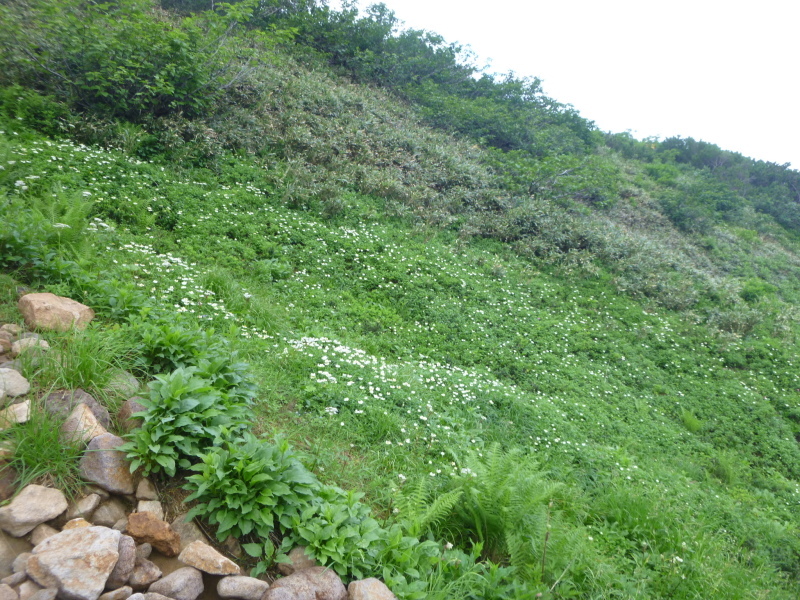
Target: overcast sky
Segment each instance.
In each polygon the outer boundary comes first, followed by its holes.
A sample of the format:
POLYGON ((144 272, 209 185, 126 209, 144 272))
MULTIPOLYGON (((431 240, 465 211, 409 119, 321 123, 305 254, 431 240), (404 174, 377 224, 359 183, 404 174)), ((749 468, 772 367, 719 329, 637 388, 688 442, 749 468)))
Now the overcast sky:
MULTIPOLYGON (((384 0, 408 28, 434 30, 449 41, 471 46, 481 66, 490 61, 490 72, 514 71, 518 76, 536 76, 542 80, 545 93, 563 103, 571 104, 604 131, 630 131, 636 138, 680 136, 701 139, 757 159, 800 166, 800 3, 793 0, 726 0, 673 0, 669 2, 641 0, 495 0, 483 3, 466 0, 384 0)), ((361 0, 362 8, 373 2, 361 0)))

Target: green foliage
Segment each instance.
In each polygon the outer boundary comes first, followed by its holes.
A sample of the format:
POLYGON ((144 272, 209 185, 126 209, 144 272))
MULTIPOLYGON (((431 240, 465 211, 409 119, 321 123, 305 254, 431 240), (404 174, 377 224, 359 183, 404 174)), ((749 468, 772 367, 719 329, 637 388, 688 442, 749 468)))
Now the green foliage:
POLYGON ((431 499, 430 486, 431 488, 430 478, 420 478, 417 482, 408 484, 401 489, 395 501, 395 507, 402 521, 404 530, 411 536, 419 537, 425 534, 430 530, 435 531, 442 521, 447 518, 461 498, 463 490, 457 489, 435 495, 431 499))
POLYGON ((120 449, 128 453, 132 472, 141 466, 145 474, 162 472, 171 477, 179 469, 187 469, 198 456, 219 440, 235 434, 243 428, 247 417, 247 402, 226 390, 227 382, 220 384, 220 380, 212 381, 201 376, 202 367, 179 368, 168 374, 156 375, 155 380, 147 385, 150 389, 149 397, 140 400, 147 410, 136 414, 144 420, 142 426, 127 436, 129 441, 120 449))
MULTIPOLYGON (((191 510, 189 517, 199 516, 215 527, 218 539, 223 540, 230 535, 239 538, 251 535, 266 541, 275 528, 286 531, 295 517, 312 501, 319 487, 318 481, 304 466, 285 440, 278 440, 272 445, 249 434, 223 443, 199 457, 201 462, 191 467, 196 473, 188 477, 185 488, 193 493, 186 500, 197 500, 198 504, 191 510)), ((247 547, 249 554, 255 550, 251 547, 247 547)))

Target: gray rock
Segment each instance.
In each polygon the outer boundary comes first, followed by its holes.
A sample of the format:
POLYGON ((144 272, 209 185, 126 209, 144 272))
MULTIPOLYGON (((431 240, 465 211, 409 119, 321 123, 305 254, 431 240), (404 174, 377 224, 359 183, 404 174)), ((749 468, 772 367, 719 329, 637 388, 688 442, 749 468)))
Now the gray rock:
POLYGON ((58 533, 58 530, 48 525, 43 523, 34 528, 31 535, 31 545, 36 546, 46 539, 58 533))
POLYGON ((33 556, 28 560, 27 573, 32 579, 43 586, 58 588, 60 598, 64 600, 97 600, 118 560, 120 533, 104 527, 93 526, 67 530, 49 538, 33 549, 33 556))
POLYGON ((192 521, 186 521, 186 512, 176 517, 171 524, 172 529, 180 536, 180 549, 183 550, 190 544, 195 541, 201 541, 208 544, 208 539, 199 527, 192 521))
POLYGON ((82 403, 88 406, 98 422, 107 430, 110 426, 110 415, 107 409, 100 404, 94 397, 87 393, 82 389, 79 388, 74 390, 58 390, 47 395, 44 399, 43 404, 45 409, 52 414, 65 418, 72 412, 77 405, 82 403))
POLYGON ((22 376, 20 372, 11 367, 12 362, 3 363, 4 367, 0 369, 0 387, 5 393, 5 395, 13 397, 24 395, 30 391, 30 384, 26 378, 22 376))
POLYGON ((347 591, 338 575, 333 570, 323 567, 312 567, 294 573, 286 577, 276 580, 264 594, 261 600, 347 600, 347 591))
POLYGON ((132 397, 138 391, 140 384, 136 377, 126 371, 117 371, 111 378, 106 388, 108 391, 115 392, 127 398, 132 397))
POLYGON ((201 572, 191 567, 184 567, 178 569, 156 582, 150 585, 147 592, 154 592, 166 596, 175 600, 196 600, 199 595, 203 592, 204 588, 201 572))
POLYGON ((89 494, 74 502, 70 505, 67 511, 67 519, 81 518, 88 519, 101 502, 101 497, 97 494, 89 494))
POLYGON ((133 593, 132 587, 125 586, 105 593, 100 596, 97 600, 125 600, 130 597, 133 593))
POLYGON ((115 449, 123 444, 125 440, 109 433, 107 433, 96 437, 89 442, 87 450, 80 461, 80 471, 83 478, 96 484, 113 494, 133 494, 134 490, 133 477, 130 471, 130 464, 123 453, 115 449))
POLYGON ((0 585, 0 600, 18 600, 18 595, 16 591, 9 585, 4 583, 0 585))
POLYGON ((55 600, 58 592, 58 588, 46 588, 37 592, 30 596, 29 600, 55 600))
POLYGON ((20 325, 12 323, 7 323, 0 326, 0 330, 7 332, 14 336, 18 336, 20 334, 24 331, 20 325))
POLYGON ((126 535, 121 535, 118 548, 119 558, 106 583, 106 587, 111 589, 120 588, 125 585, 132 574, 135 566, 136 556, 136 545, 134 539, 126 535))
POLYGON ((231 598, 241 600, 260 600, 264 593, 269 587, 269 583, 255 578, 243 576, 230 576, 221 578, 217 586, 217 592, 220 597, 225 598, 231 598))
POLYGON ((110 498, 102 503, 94 512, 92 516, 92 521, 95 525, 99 525, 107 527, 111 527, 120 520, 126 518, 126 511, 124 503, 120 500, 116 498, 110 498))
POLYGON ((349 600, 397 600, 396 597, 383 582, 375 578, 369 578, 359 581, 354 581, 349 584, 348 588, 349 600))
POLYGON ((125 432, 129 432, 142 426, 142 418, 133 417, 132 415, 146 410, 146 407, 140 402, 141 398, 137 397, 133 397, 123 403, 120 408, 117 420, 120 426, 125 432))
POLYGON ((26 571, 27 563, 29 559, 33 554, 29 552, 24 552, 16 557, 12 564, 12 569, 13 573, 18 573, 26 571))
POLYGON ((139 500, 137 507, 137 512, 149 512, 156 516, 160 520, 164 520, 164 511, 162 506, 160 502, 156 500, 139 500))
POLYGON ((278 568, 281 573, 285 575, 290 575, 297 571, 318 566, 316 560, 308 556, 305 551, 307 547, 303 546, 297 546, 288 553, 288 558, 290 562, 286 563, 279 563, 278 568))
POLYGON ((62 425, 60 429, 62 441, 67 443, 80 442, 88 443, 93 439, 108 432, 97 420, 95 416, 86 404, 81 403, 76 406, 62 425))
POLYGON ((148 592, 143 594, 144 600, 174 600, 161 594, 153 592, 148 592))
POLYGON ((133 590, 140 591, 146 589, 161 577, 162 571, 152 562, 145 558, 137 558, 135 564, 133 572, 128 580, 128 584, 133 590))
POLYGON ((62 491, 38 485, 32 484, 25 487, 9 505, 0 508, 0 528, 14 536, 19 537, 28 533, 38 525, 58 516, 66 510, 67 502, 62 491))
POLYGON ((152 548, 151 544, 147 543, 143 543, 136 546, 136 555, 137 559, 144 559, 149 558, 152 552, 152 548))
POLYGON ((46 340, 28 337, 20 339, 12 343, 11 351, 10 353, 12 357, 18 357, 24 353, 36 350, 42 351, 50 349, 49 343, 46 340))
POLYGON ((30 400, 25 400, 24 402, 12 404, 0 412, 0 431, 15 424, 28 422, 30 414, 30 400))
POLYGON ((19 372, 17 373, 22 373, 22 362, 18 359, 3 362, 0 368, 12 370, 19 372))
POLYGON ((241 571, 238 565, 231 561, 209 545, 199 540, 193 542, 183 549, 177 559, 188 566, 213 575, 240 575, 241 571))
POLYGON ((158 495, 154 486, 150 480, 144 477, 137 486, 136 493, 136 498, 139 500, 152 500, 150 501, 158 500, 158 495))
POLYGON ((71 299, 54 295, 50 293, 33 293, 22 296, 18 302, 18 308, 25 320, 26 325, 32 329, 41 329, 61 331, 68 331, 73 328, 82 329, 94 318, 95 314, 91 308, 71 299))
POLYGON ((127 530, 128 522, 128 520, 126 516, 125 518, 121 519, 116 522, 112 528, 119 531, 124 532, 127 530))
POLYGON ((143 593, 135 593, 130 596, 129 595, 129 600, 144 600, 145 597, 143 593))

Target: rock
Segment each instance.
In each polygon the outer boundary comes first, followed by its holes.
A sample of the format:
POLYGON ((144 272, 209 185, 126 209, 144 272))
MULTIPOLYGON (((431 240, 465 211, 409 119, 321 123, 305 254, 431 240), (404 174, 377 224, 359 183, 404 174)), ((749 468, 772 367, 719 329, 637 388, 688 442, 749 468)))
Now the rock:
POLYGON ((101 503, 92 516, 92 522, 96 525, 111 527, 121 519, 126 519, 126 511, 125 506, 122 501, 116 498, 111 498, 101 503))
POLYGON ((59 390, 51 393, 46 396, 43 401, 43 405, 46 410, 52 414, 67 418, 76 406, 82 403, 88 406, 94 416, 101 426, 107 429, 110 427, 110 415, 107 409, 100 404, 95 398, 83 390, 79 388, 74 390, 59 390))
POLYGON ((82 518, 77 518, 69 521, 62 527, 62 531, 73 529, 90 527, 93 525, 82 518))
MULTIPOLYGON (((0 470, 0 501, 4 501, 10 499, 16 491, 16 486, 17 472, 13 467, 8 464, 3 464, 0 470)), ((2 450, 2 446, 0 446, 0 451, 2 450)))
POLYGON ((28 351, 36 349, 40 350, 49 350, 50 346, 46 340, 34 338, 23 338, 12 343, 10 355, 13 357, 18 357, 28 351))
POLYGON ((108 433, 106 429, 99 423, 89 407, 85 404, 79 403, 73 410, 65 422, 61 425, 61 440, 66 443, 75 442, 80 441, 86 443, 99 436, 108 433))
POLYGON ((174 600, 161 594, 153 592, 148 592, 143 595, 144 600, 174 600))
POLYGON ((24 423, 29 421, 31 401, 26 399, 23 403, 12 404, 0 412, 0 431, 18 423, 24 423))
POLYGON ((225 598, 232 598, 240 600, 260 600, 266 590, 270 585, 266 582, 252 577, 240 576, 230 576, 221 578, 217 586, 217 592, 220 597, 225 598))
POLYGON ((83 497, 70 505, 67 511, 67 519, 80 518, 89 518, 94 510, 98 507, 101 501, 101 497, 97 494, 90 494, 83 497))
POLYGON ((15 587, 27 580, 27 572, 23 572, 15 573, 6 577, 2 578, 2 583, 10 586, 15 587))
POLYGON ((125 517, 116 522, 112 528, 119 531, 123 532, 127 530, 128 521, 127 517, 125 517))
POLYGON ((40 585, 59 588, 59 597, 65 600, 97 600, 118 560, 120 533, 104 527, 93 526, 66 530, 49 538, 34 548, 27 565, 27 574, 40 585))
POLYGON ((152 548, 151 544, 147 543, 143 543, 136 546, 136 559, 144 559, 149 558, 152 552, 152 548))
POLYGON ((301 546, 297 546, 288 553, 288 558, 290 562, 286 563, 279 563, 278 568, 281 573, 285 575, 290 575, 295 572, 304 569, 318 566, 316 560, 306 555, 305 551, 307 547, 301 546))
POLYGON ((133 593, 132 587, 125 586, 103 594, 97 600, 125 600, 130 597, 133 593))
POLYGON ((238 575, 242 572, 237 565, 209 545, 201 541, 194 541, 187 546, 178 556, 178 560, 183 563, 204 572, 214 575, 238 575))
POLYGON ((144 600, 145 597, 143 593, 135 593, 130 596, 129 595, 129 600, 144 600))
POLYGON ((161 594, 175 600, 195 600, 203 592, 204 588, 201 572, 191 567, 184 567, 176 570, 158 581, 155 582, 149 586, 148 592, 161 594))
POLYGON ((304 570, 297 571, 293 574, 275 581, 263 595, 262 600, 347 600, 347 592, 339 576, 331 569, 323 567, 312 567, 304 570))
POLYGON ((38 525, 58 516, 66 510, 67 502, 62 491, 38 485, 32 484, 25 487, 10 503, 0 509, 0 528, 14 536, 19 537, 31 531, 38 525))
POLYGON ((107 391, 115 392, 127 398, 129 398, 137 392, 140 386, 139 381, 130 373, 122 370, 115 373, 111 378, 106 387, 107 391))
POLYGON ((132 574, 134 570, 136 561, 136 544, 132 537, 125 535, 121 535, 118 549, 119 557, 117 562, 106 583, 106 587, 111 589, 120 588, 125 585, 132 574))
POLYGON ((150 480, 144 477, 139 483, 136 490, 136 498, 139 500, 158 500, 157 492, 154 486, 150 480))
POLYGON ((4 337, 0 337, 0 354, 4 354, 9 353, 12 349, 12 341, 4 337))
POLYGON ((37 546, 46 539, 60 532, 58 530, 44 523, 35 527, 31 535, 31 543, 33 546, 37 546))
POLYGON ((20 325, 11 323, 7 323, 0 326, 0 330, 10 333, 13 336, 17 336, 24 331, 20 325))
POLYGON ((127 533, 139 543, 149 543, 157 550, 167 556, 177 556, 180 551, 180 536, 164 521, 156 518, 152 513, 145 512, 131 514, 128 519, 127 533))
POLYGON ((171 527, 180 535, 181 550, 185 549, 191 543, 198 540, 208 544, 208 539, 196 524, 192 521, 185 521, 186 513, 182 513, 173 520, 171 527))
POLYGON ((117 420, 120 426, 125 432, 129 432, 133 430, 141 427, 143 422, 141 418, 136 418, 131 415, 145 411, 146 407, 140 402, 141 398, 137 397, 133 397, 123 403, 119 410, 117 420))
POLYGON ((129 578, 127 584, 134 590, 140 591, 148 588, 154 582, 161 578, 162 572, 154 563, 147 559, 141 558, 137 558, 135 564, 133 572, 129 578))
MULTIPOLYGON (((19 371, 11 368, 0 368, 0 388, 4 391, 7 396, 15 397, 27 394, 30 390, 30 384, 27 379, 20 374, 19 371)), ((4 363, 5 367, 9 367, 12 363, 4 363)))
POLYGON ((18 595, 16 591, 10 586, 4 583, 0 585, 0 600, 18 600, 18 595))
POLYGON ((18 308, 25 320, 26 325, 31 328, 61 331, 67 331, 73 328, 82 329, 94 318, 95 314, 91 308, 68 298, 60 297, 50 293, 34 293, 23 296, 18 302, 18 308))
POLYGON ((383 582, 375 578, 369 578, 359 581, 354 581, 349 584, 348 588, 349 600, 397 600, 396 597, 383 582))
POLYGON ((231 555, 237 558, 241 558, 244 554, 243 548, 237 539, 230 534, 221 544, 223 549, 227 551, 231 555))
POLYGON ((19 600, 29 600, 34 594, 43 589, 43 588, 34 582, 30 581, 25 581, 18 587, 19 600))
POLYGON ((16 557, 12 564, 12 569, 13 573, 26 572, 27 563, 29 559, 33 554, 29 552, 24 552, 16 557))
POLYGON ((149 512, 156 516, 160 520, 164 520, 164 512, 162 506, 160 502, 156 500, 139 500, 137 507, 137 512, 149 512))
POLYGON ((54 587, 50 588, 46 588, 39 591, 30 596, 28 600, 55 600, 58 590, 57 588, 54 587))
POLYGON ((105 433, 94 438, 89 442, 87 450, 80 460, 80 471, 83 478, 96 484, 114 494, 128 495, 134 493, 133 477, 130 471, 130 465, 123 452, 116 450, 125 440, 109 433, 105 433))

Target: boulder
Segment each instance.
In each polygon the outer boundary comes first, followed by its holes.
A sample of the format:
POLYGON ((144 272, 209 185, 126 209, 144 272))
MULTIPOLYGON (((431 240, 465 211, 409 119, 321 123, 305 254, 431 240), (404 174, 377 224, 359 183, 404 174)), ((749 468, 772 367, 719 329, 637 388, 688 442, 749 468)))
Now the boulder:
POLYGON ((12 588, 17 586, 27 580, 27 572, 18 572, 3 578, 0 582, 7 585, 11 586, 12 588))
POLYGON ((23 296, 18 302, 18 308, 25 320, 26 325, 31 328, 61 331, 67 331, 73 328, 82 329, 94 318, 95 314, 92 309, 76 301, 49 293, 34 293, 23 296))
POLYGON ((118 413, 118 422, 120 426, 125 432, 129 432, 142 426, 142 419, 133 417, 132 415, 146 410, 146 407, 140 402, 141 398, 137 397, 133 397, 122 403, 118 413))
POLYGON ((0 600, 18 600, 18 595, 16 591, 10 586, 6 584, 0 584, 0 600))
POLYGON ((145 559, 149 558, 152 552, 152 547, 149 543, 144 543, 136 546, 136 559, 145 559))
POLYGON ((106 583, 106 588, 111 589, 120 588, 127 583, 134 570, 136 561, 136 544, 132 537, 125 535, 121 535, 118 548, 119 558, 115 566, 106 583))
POLYGON ((375 578, 370 578, 351 582, 348 587, 349 600, 397 600, 396 597, 383 582, 375 578))
POLYGON ((30 408, 31 404, 30 400, 25 400, 24 402, 13 404, 0 411, 0 430, 2 430, 19 423, 24 423, 28 421, 30 416, 30 408))
POLYGON ((307 547, 301 546, 297 546, 288 553, 288 558, 289 562, 285 563, 279 563, 278 568, 281 573, 285 575, 290 575, 297 571, 318 566, 316 560, 308 556, 305 551, 307 547))
POLYGON ((96 525, 100 525, 108 527, 112 527, 120 520, 126 519, 126 511, 124 503, 117 498, 110 498, 105 501, 96 509, 92 515, 92 522, 96 525))
POLYGON ((347 600, 347 591, 338 575, 333 570, 323 567, 311 567, 275 581, 263 595, 262 600, 347 600))
POLYGON ((121 533, 104 527, 92 526, 66 530, 49 538, 34 548, 26 569, 29 577, 41 585, 48 587, 58 587, 59 597, 65 600, 96 600, 103 591, 107 580, 119 558, 118 546, 121 533))
POLYGON ((203 592, 204 588, 201 572, 191 567, 184 567, 178 569, 161 579, 155 582, 149 586, 148 592, 161 594, 175 600, 196 600, 199 595, 203 592))
POLYGON ((11 323, 7 323, 0 326, 0 331, 8 332, 13 336, 17 336, 24 331, 20 325, 11 323))
POLYGON ((109 429, 110 425, 110 415, 107 409, 100 404, 95 398, 78 387, 76 390, 58 390, 50 393, 43 400, 43 405, 46 410, 52 414, 67 418, 76 406, 82 403, 88 406, 95 418, 105 429, 109 429))
POLYGON ((61 427, 61 439, 66 443, 76 442, 80 441, 86 443, 99 436, 108 433, 106 429, 98 422, 94 414, 86 404, 81 403, 75 406, 75 407, 61 427))
POLYGON ((89 494, 72 503, 71 503, 67 511, 67 519, 82 518, 88 519, 101 502, 101 497, 97 494, 89 494))
POLYGON ((10 353, 12 357, 18 357, 24 353, 33 350, 44 351, 50 348, 49 343, 45 340, 37 338, 22 338, 12 343, 10 353))
POLYGON ((182 513, 172 521, 171 526, 174 531, 179 534, 180 538, 181 550, 185 549, 188 545, 197 540, 207 543, 208 539, 199 527, 195 524, 193 520, 186 522, 186 513, 182 513))
POLYGON ((58 589, 53 587, 40 590, 29 597, 29 600, 55 600, 58 593, 58 589))
POLYGON ((159 520, 164 520, 164 511, 162 506, 160 502, 156 500, 139 500, 137 507, 137 512, 149 512, 156 516, 159 520))
POLYGON ((96 484, 110 493, 124 495, 134 494, 134 480, 130 470, 130 465, 123 452, 116 450, 125 441, 110 433, 106 433, 93 438, 89 443, 87 449, 80 461, 80 468, 81 476, 86 480, 96 484))
MULTIPOLYGON (((0 387, 5 393, 5 395, 13 397, 24 395, 30 391, 30 384, 27 379, 20 374, 19 371, 10 368, 0 368, 0 387)), ((12 363, 4 363, 5 366, 7 367, 12 363)))
POLYGON ((67 509, 67 501, 63 493, 59 490, 38 485, 32 484, 25 487, 10 503, 0 509, 0 528, 15 537, 20 537, 31 531, 38 525, 57 517, 67 509))
POLYGON ((231 598, 241 600, 260 600, 263 595, 270 585, 266 582, 252 577, 240 576, 231 576, 220 579, 217 587, 217 593, 222 598, 231 598))
POLYGON ((33 556, 31 552, 23 552, 17 556, 14 560, 12 564, 12 569, 13 573, 26 572, 28 560, 33 556))
POLYGON ((137 486, 136 493, 136 498, 139 500, 158 500, 158 495, 155 487, 149 479, 143 477, 137 486))
POLYGON ((112 591, 107 592, 101 595, 97 600, 125 600, 130 597, 133 593, 132 588, 128 586, 124 586, 119 588, 112 591))
POLYGON ((132 397, 138 391, 140 384, 136 377, 129 372, 128 371, 120 370, 113 375, 105 388, 109 391, 114 392, 127 398, 132 397))
POLYGON ((148 543, 164 555, 172 557, 178 555, 180 551, 180 535, 172 529, 168 523, 155 517, 152 513, 146 512, 129 514, 128 520, 127 533, 139 543, 148 543))
POLYGON ((209 545, 199 540, 191 543, 183 549, 178 558, 180 562, 204 572, 214 575, 238 575, 242 572, 237 565, 209 545))
POLYGON ((58 533, 58 530, 44 523, 35 527, 32 532, 30 541, 33 546, 37 546, 46 539, 58 533))
POLYGON ((44 588, 32 581, 27 580, 20 584, 18 588, 19 598, 21 600, 28 600, 35 594, 44 588))
POLYGON ((153 583, 161 578, 162 572, 157 565, 145 558, 137 558, 135 562, 134 569, 127 582, 128 586, 137 591, 145 590, 153 583))

